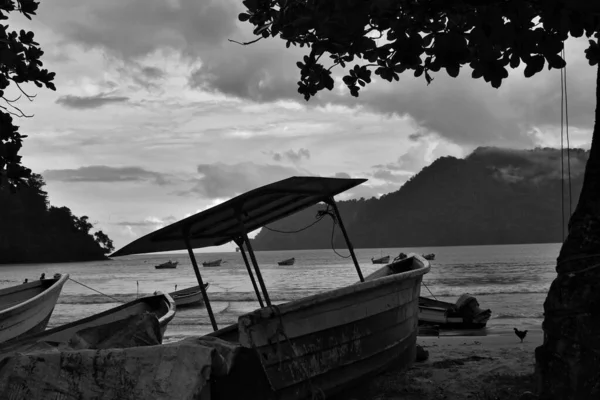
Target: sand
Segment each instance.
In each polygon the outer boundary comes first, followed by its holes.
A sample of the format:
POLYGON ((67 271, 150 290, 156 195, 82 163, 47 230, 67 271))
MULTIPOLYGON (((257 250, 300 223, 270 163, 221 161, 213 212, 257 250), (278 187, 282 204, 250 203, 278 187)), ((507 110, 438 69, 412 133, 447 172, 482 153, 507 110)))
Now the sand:
POLYGON ((422 362, 418 362, 407 372, 390 371, 373 379, 354 392, 348 399, 363 400, 461 400, 465 399, 506 400, 518 399, 524 391, 534 391, 534 349, 543 343, 542 330, 529 332, 523 343, 513 332, 481 337, 419 337, 417 343, 425 348, 429 353, 429 360, 422 362))

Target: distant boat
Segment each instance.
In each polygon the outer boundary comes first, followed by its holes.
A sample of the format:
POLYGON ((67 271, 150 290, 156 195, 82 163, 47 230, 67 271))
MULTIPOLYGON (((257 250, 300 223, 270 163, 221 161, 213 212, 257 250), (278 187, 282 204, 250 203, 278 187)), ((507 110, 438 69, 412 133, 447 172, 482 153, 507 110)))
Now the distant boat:
POLYGON ((218 267, 221 265, 222 259, 219 259, 217 260, 205 262, 202 263, 203 267, 218 267))
POLYGON ((291 258, 278 262, 279 267, 280 266, 289 266, 294 265, 295 262, 295 258, 291 258))
POLYGON ((239 246, 238 248, 237 246, 235 249, 236 252, 239 252, 240 250, 239 246))
MULTIPOLYGON (((177 308, 192 306, 200 305, 204 303, 204 300, 199 286, 196 286, 184 289, 183 289, 169 293, 174 300, 177 308)), ((205 290, 209 288, 210 283, 205 283, 204 286, 205 290)))
POLYGON ((482 310, 476 298, 468 294, 464 294, 458 298, 456 303, 445 302, 424 297, 419 297, 419 325, 429 325, 436 326, 447 329, 480 329, 485 327, 491 316, 491 309, 482 310))
POLYGON ((0 354, 21 348, 40 342, 65 343, 76 333, 84 329, 96 327, 122 320, 148 312, 154 313, 158 319, 160 327, 161 340, 169 322, 175 317, 175 302, 170 296, 162 293, 158 293, 154 295, 140 298, 100 313, 63 325, 31 335, 23 336, 22 338, 5 343, 0 346, 0 354))
POLYGON ((177 267, 178 263, 178 261, 172 262, 170 259, 169 261, 155 266, 156 269, 172 269, 177 267))
POLYGON ((0 343, 30 334, 34 334, 45 330, 64 285, 69 278, 68 274, 57 274, 51 279, 41 279, 0 290, 0 343))
POLYGON ((375 264, 388 264, 390 259, 390 256, 388 255, 375 259, 376 258, 371 258, 372 263, 375 264))
POLYGON ((424 253, 423 258, 424 258, 429 261, 434 260, 435 258, 435 254, 433 253, 429 253, 431 254, 427 254, 425 255, 424 253))

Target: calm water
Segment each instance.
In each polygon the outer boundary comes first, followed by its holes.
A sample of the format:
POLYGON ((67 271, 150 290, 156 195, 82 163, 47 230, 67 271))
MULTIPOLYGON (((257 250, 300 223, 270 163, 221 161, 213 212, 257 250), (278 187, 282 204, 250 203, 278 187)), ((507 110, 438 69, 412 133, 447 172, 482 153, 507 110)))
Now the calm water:
MULTIPOLYGON (((482 308, 491 308, 493 315, 487 330, 488 334, 499 333, 517 327, 533 330, 540 329, 543 316, 543 304, 549 287, 555 276, 555 266, 560 244, 536 245, 466 246, 460 247, 378 249, 357 249, 356 253, 364 276, 381 266, 371 264, 370 258, 389 254, 392 258, 401 252, 436 253, 436 258, 432 263, 431 272, 424 276, 423 296, 431 296, 429 290, 438 299, 454 302, 462 293, 470 293, 476 296, 482 308)), ((79 263, 11 265, 1 266, 0 288, 21 283, 26 278, 37 279, 43 271, 48 277, 57 272, 70 274, 71 278, 121 301, 128 301, 157 290, 168 292, 197 284, 190 262, 186 254, 176 255, 163 255, 122 257, 111 261, 79 263), (169 259, 180 261, 176 270, 156 270, 153 266, 169 259)), ((282 303, 356 282, 358 278, 351 259, 341 258, 331 250, 305 250, 260 252, 256 255, 271 298, 274 303, 282 303), (276 262, 291 257, 297 258, 295 266, 278 266, 276 262)), ((200 268, 204 281, 211 283, 208 293, 220 328, 236 322, 239 315, 259 307, 240 253, 198 253, 197 262, 223 258, 222 266, 217 268, 200 268)), ((92 291, 72 281, 67 281, 48 327, 73 321, 118 305, 115 300, 92 291)), ((207 333, 212 330, 205 307, 179 310, 167 329, 165 341, 177 340, 186 336, 207 333)), ((347 251, 340 250, 341 255, 348 255, 347 251)))

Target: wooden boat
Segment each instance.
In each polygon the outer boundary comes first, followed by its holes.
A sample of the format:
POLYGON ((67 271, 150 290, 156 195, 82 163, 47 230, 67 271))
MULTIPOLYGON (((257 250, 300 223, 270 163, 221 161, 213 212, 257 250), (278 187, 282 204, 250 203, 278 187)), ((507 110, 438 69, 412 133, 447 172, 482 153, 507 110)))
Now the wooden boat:
POLYGON ((407 258, 384 266, 364 279, 333 196, 366 181, 362 179, 351 179, 308 177, 293 177, 251 191, 138 239, 111 255, 111 257, 133 254, 187 249, 199 283, 214 332, 208 335, 240 344, 256 355, 256 362, 261 365, 269 385, 269 393, 260 398, 287 400, 333 395, 366 378, 386 370, 390 367, 407 368, 415 361, 418 318, 418 303, 422 278, 430 269, 428 262, 420 256, 411 254, 407 258), (321 202, 327 203, 327 212, 332 209, 345 239, 360 280, 355 284, 279 305, 272 305, 247 233, 321 202), (234 240, 238 245, 244 244, 250 256, 262 293, 258 289, 247 256, 244 260, 261 308, 239 317, 238 323, 219 330, 194 255, 193 248, 217 246, 234 240))
POLYGON ((295 258, 291 258, 278 262, 279 267, 280 266, 289 266, 294 265, 295 262, 295 258))
POLYGON ((57 274, 51 279, 42 279, 7 288, 0 290, 0 343, 29 334, 40 332, 45 330, 56 304, 62 289, 69 277, 69 274, 57 274))
POLYGON ((0 353, 5 353, 20 348, 40 342, 65 343, 77 332, 87 328, 98 327, 148 312, 154 313, 159 320, 161 339, 167 327, 168 323, 172 320, 176 313, 175 302, 169 295, 161 293, 157 293, 153 295, 140 298, 100 313, 63 325, 31 335, 24 336, 18 339, 3 343, 0 347, 0 353))
POLYGON ((454 304, 424 297, 419 297, 419 324, 437 326, 442 329, 479 329, 484 328, 491 317, 491 309, 482 310, 476 298, 468 294, 463 294, 454 304))
MULTIPOLYGON (((198 285, 190 288, 183 289, 169 293, 169 294, 174 300, 177 307, 178 308, 200 305, 204 302, 202 297, 202 293, 198 285)), ((207 282, 204 286, 205 290, 211 285, 207 282)))
POLYGON ((435 259, 435 255, 434 253, 430 253, 430 254, 423 255, 423 259, 424 257, 425 259, 430 261, 435 259))
POLYGON ((376 259, 375 258, 371 258, 372 263, 375 264, 385 264, 389 263, 390 257, 391 256, 387 255, 376 259))
POLYGON ((170 259, 169 261, 155 266, 156 269, 173 269, 177 267, 178 263, 178 261, 172 262, 170 259))
POLYGON ((221 265, 222 261, 222 259, 219 259, 217 260, 205 262, 202 263, 203 267, 218 267, 221 265))

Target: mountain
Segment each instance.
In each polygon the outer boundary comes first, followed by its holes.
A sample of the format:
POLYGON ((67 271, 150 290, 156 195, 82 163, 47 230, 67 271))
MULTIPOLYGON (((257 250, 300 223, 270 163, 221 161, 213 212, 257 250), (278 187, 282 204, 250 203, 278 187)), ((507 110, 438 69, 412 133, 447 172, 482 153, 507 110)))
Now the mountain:
POLYGON ((87 216, 78 217, 73 215, 68 207, 54 207, 49 204, 47 194, 43 189, 45 183, 40 175, 32 174, 26 185, 13 193, 9 190, 7 185, 0 185, 0 264, 13 263, 40 263, 99 260, 108 259, 105 255, 113 249, 112 241, 102 231, 98 231, 92 236, 90 232, 93 226, 88 220, 87 216))
MULTIPOLYGON (((569 198, 568 169, 571 177, 571 204, 574 211, 582 186, 584 169, 590 151, 573 148, 570 152, 570 169, 565 156, 562 168, 560 150, 548 148, 521 150, 480 147, 464 159, 442 157, 426 167, 404 184, 398 191, 377 198, 343 201, 337 204, 354 248, 445 246, 562 242, 561 201, 561 167, 565 172, 564 187, 565 231, 569 214, 569 198)), ((282 234, 263 228, 252 242, 255 250, 280 250, 332 248, 346 248, 339 226, 332 232, 332 218, 326 218, 300 233, 282 234)), ((325 205, 317 205, 270 225, 269 228, 281 231, 296 231, 314 222, 316 214, 325 205)))

